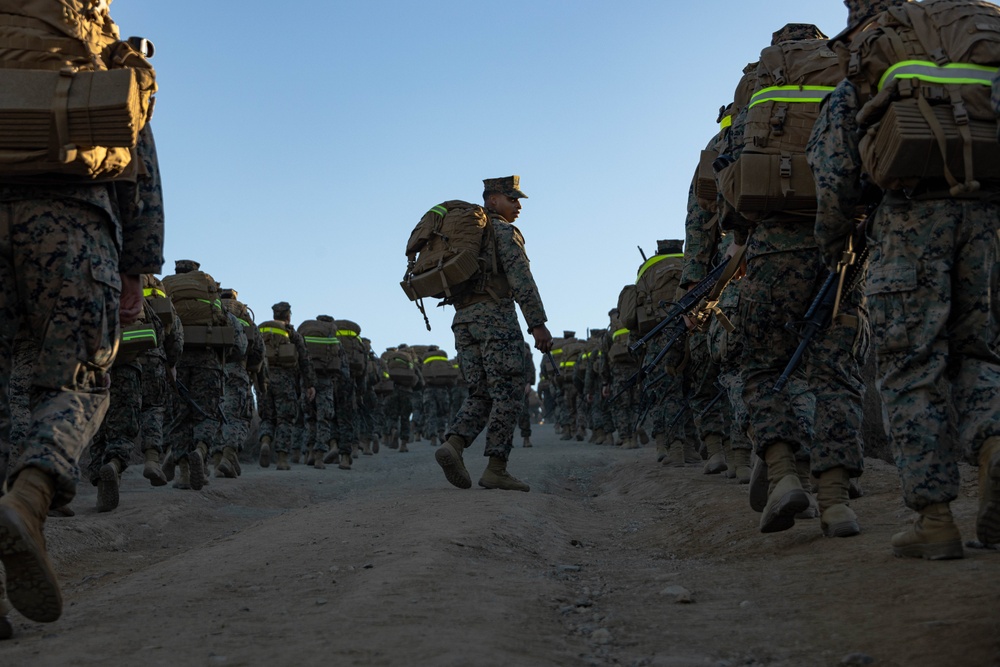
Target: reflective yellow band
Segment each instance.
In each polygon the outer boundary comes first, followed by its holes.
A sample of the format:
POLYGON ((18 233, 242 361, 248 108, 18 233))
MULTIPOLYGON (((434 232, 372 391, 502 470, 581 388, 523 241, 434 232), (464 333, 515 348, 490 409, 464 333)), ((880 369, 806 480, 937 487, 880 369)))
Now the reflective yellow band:
POLYGON ((267 327, 263 326, 259 328, 261 333, 268 334, 274 334, 282 336, 288 339, 289 333, 285 329, 272 327, 267 327))
POLYGON ((221 300, 216 300, 213 302, 207 300, 201 299, 196 299, 196 301, 200 302, 215 308, 222 310, 221 300))
POLYGON ((646 261, 639 269, 636 281, 637 284, 647 270, 662 260, 669 258, 683 258, 684 254, 671 254, 655 255, 646 261))
POLYGON ((909 60, 897 63, 885 71, 878 85, 879 91, 894 79, 917 79, 931 83, 946 84, 963 84, 991 86, 993 79, 998 71, 998 67, 993 67, 961 63, 951 63, 941 66, 929 61, 909 60))
POLYGON ((585 360, 590 358, 591 353, 587 352, 588 353, 582 353, 580 357, 581 360, 585 360))
POLYGON ((616 331, 612 334, 612 338, 615 339, 621 336, 622 335, 626 335, 630 333, 630 330, 626 328, 623 328, 616 331))
POLYGON ((720 131, 731 127, 733 120, 731 115, 727 115, 721 120, 720 125, 720 131))
POLYGON ((237 318, 240 323, 245 327, 248 327, 253 325, 251 323, 240 318, 237 318))
POLYGON ((339 345, 342 343, 336 338, 321 337, 303 336, 306 343, 320 344, 331 345, 339 345))
POLYGON ((412 362, 405 358, 398 357, 394 357, 393 356, 392 361, 397 361, 407 365, 408 368, 412 369, 414 365, 413 364, 412 362))
POLYGON ((560 349, 556 349, 550 350, 550 354, 554 356, 559 355, 563 353, 563 351, 560 347, 560 349))
POLYGON ((335 335, 339 337, 343 336, 350 337, 358 337, 359 335, 358 333, 351 330, 337 330, 335 335))
POLYGON ((143 293, 144 297, 148 298, 152 296, 166 298, 167 294, 163 291, 157 288, 144 288, 143 293))
POLYGON ((751 108, 757 104, 765 102, 806 103, 820 103, 826 95, 835 89, 830 86, 810 86, 789 85, 785 86, 774 86, 763 89, 752 96, 748 108, 751 108))
POLYGON ((122 342, 131 342, 144 339, 151 339, 155 346, 157 339, 155 330, 151 329, 141 329, 143 330, 122 331, 122 342))
POLYGON ((560 362, 560 367, 572 367, 576 365, 576 361, 567 361, 563 362, 560 362))
POLYGON ((444 207, 439 205, 431 208, 429 212, 433 212, 443 217, 447 214, 447 209, 444 207))
POLYGON ((423 362, 423 364, 427 364, 434 361, 441 361, 448 362, 447 357, 439 356, 433 356, 426 358, 423 362))
POLYGON ((387 379, 390 378, 389 372, 383 371, 383 377, 387 379))
POLYGON ((453 364, 453 368, 459 369, 460 368, 459 364, 455 363, 457 364, 453 364))

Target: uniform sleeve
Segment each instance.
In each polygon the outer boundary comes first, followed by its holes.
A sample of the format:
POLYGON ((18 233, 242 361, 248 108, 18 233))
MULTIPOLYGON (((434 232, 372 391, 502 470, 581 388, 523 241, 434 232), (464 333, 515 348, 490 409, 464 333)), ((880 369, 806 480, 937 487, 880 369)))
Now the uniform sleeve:
POLYGON ((161 181, 155 143, 150 125, 145 125, 140 133, 137 149, 140 171, 136 184, 122 181, 115 184, 122 227, 122 250, 119 265, 120 272, 127 274, 160 273, 163 265, 164 215, 161 181))
POLYGON ((856 213, 862 197, 861 164, 856 116, 859 108, 857 92, 851 83, 844 79, 834 90, 823 105, 807 145, 807 158, 816 181, 818 209, 815 224, 815 237, 827 266, 833 267, 839 259, 845 237, 853 232, 856 213))
POLYGON ((539 293, 530 270, 529 261, 525 252, 523 236, 513 225, 494 219, 492 223, 496 232, 496 247, 499 260, 513 292, 514 298, 518 304, 530 330, 545 323, 547 319, 539 293))

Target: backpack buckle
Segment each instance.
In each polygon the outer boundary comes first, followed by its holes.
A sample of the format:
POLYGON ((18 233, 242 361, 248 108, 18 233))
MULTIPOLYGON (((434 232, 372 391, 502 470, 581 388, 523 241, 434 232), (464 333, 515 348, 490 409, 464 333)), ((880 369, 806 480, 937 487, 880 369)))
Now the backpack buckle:
POLYGON ((781 155, 779 165, 779 174, 782 179, 788 179, 791 177, 792 167, 791 155, 781 155))

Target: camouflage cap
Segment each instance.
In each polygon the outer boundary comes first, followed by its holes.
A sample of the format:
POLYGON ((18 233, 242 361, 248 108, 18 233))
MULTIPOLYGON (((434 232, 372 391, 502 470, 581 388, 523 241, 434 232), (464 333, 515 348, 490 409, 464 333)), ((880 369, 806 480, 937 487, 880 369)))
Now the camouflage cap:
POLYGON ((609 309, 608 313, 609 317, 620 313, 619 309, 616 307, 609 309))
POLYGON ((564 330, 563 333, 563 338, 573 338, 577 335, 575 331, 568 330, 564 330))
POLYGON ((200 263, 193 260, 183 259, 175 261, 175 273, 179 274, 200 270, 200 263))
POLYGON ((683 240, 657 240, 657 249, 656 254, 662 255, 671 254, 682 254, 684 242, 683 240))
POLYGON ((827 39, 827 36, 816 26, 812 24, 796 23, 789 23, 777 31, 772 34, 771 46, 787 41, 798 41, 820 39, 827 39))
POLYGON ((334 318, 328 315, 322 314, 324 315, 318 315, 316 319, 319 321, 326 322, 333 322, 334 318))
POLYGON ((488 179, 483 179, 484 189, 484 195, 491 193, 498 193, 503 194, 512 198, 529 198, 519 188, 519 175, 513 175, 507 177, 488 179))
POLYGON ((229 288, 222 288, 220 291, 221 298, 225 299, 238 300, 238 293, 235 289, 229 288))
POLYGON ((891 7, 909 2, 911 0, 844 0, 844 4, 848 9, 849 14, 846 29, 832 39, 831 41, 837 41, 842 39, 862 23, 885 11, 891 7))
POLYGON ((283 301, 272 305, 272 311, 275 317, 281 314, 289 313, 289 315, 291 311, 291 307, 289 303, 283 301))

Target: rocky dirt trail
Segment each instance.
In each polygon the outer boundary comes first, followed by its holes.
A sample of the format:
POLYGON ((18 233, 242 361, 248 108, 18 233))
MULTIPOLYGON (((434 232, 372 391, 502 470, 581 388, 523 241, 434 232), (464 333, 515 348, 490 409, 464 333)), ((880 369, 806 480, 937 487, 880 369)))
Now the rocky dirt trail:
MULTIPOLYGON (((823 539, 817 520, 801 521, 788 532, 762 536, 747 502, 747 488, 695 468, 665 469, 655 464, 652 448, 630 451, 557 440, 548 425, 535 431, 536 448, 514 450, 510 470, 533 485, 530 493, 454 489, 445 482, 426 442, 413 444, 408 455, 386 449, 357 463, 351 472, 294 467, 287 473, 246 464, 240 480, 215 480, 201 492, 150 488, 134 466, 125 475, 121 505, 114 513, 96 514, 94 488, 81 486, 73 518, 49 519, 47 534, 67 599, 63 618, 52 625, 34 624, 14 613, 16 639, 0 644, 1 665, 622 665, 674 667, 760 665, 1000 666, 1000 552, 968 549, 966 560, 934 563, 893 558, 888 538, 911 517, 901 502, 894 468, 874 459, 862 480, 866 495, 854 503, 864 531, 854 539, 823 539)), ((964 536, 974 536, 975 470, 963 466, 963 495, 955 507, 964 536)), ((465 457, 475 480, 486 463, 479 443, 465 457)))

